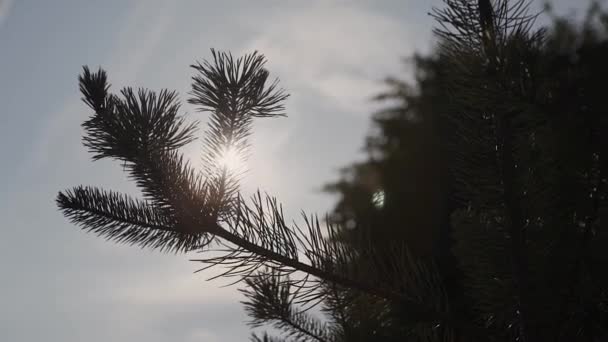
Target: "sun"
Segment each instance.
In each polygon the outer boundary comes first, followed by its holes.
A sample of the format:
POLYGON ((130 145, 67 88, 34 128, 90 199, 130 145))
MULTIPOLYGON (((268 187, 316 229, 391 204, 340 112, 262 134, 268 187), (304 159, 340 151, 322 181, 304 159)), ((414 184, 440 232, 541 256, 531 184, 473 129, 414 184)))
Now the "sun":
POLYGON ((228 171, 232 173, 239 173, 245 170, 245 161, 244 154, 239 149, 234 146, 228 146, 221 151, 218 156, 217 162, 219 167, 224 170, 228 171))

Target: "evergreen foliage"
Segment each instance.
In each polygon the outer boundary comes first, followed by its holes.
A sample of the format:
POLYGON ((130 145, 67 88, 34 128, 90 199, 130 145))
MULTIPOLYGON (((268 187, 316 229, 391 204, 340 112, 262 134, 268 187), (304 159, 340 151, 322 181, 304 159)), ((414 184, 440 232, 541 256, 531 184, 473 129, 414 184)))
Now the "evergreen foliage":
POLYGON ((537 30, 526 0, 444 0, 444 7, 431 12, 438 22, 439 45, 431 57, 415 56, 416 78, 413 85, 396 79, 388 79, 389 91, 377 98, 396 104, 374 115, 379 133, 366 141, 371 160, 346 169, 344 179, 327 187, 342 196, 332 215, 325 222, 304 213, 302 225, 287 224, 280 202, 259 192, 247 200, 238 191, 239 172, 222 161, 228 152, 243 160, 250 152, 248 140, 255 119, 285 116, 283 104, 288 95, 269 76, 263 56, 255 52, 240 58, 212 50, 212 59, 192 66, 196 73, 189 101, 211 117, 203 142, 204 169, 194 170, 179 149, 195 140, 196 125, 181 115, 176 92, 124 89, 113 95, 104 70, 93 72, 85 67, 79 79, 83 100, 94 112, 85 123, 83 142, 95 159, 117 159, 142 192, 143 199, 93 187, 80 186, 59 193, 56 204, 72 222, 109 240, 172 252, 201 251, 209 256, 196 260, 208 267, 222 267, 220 275, 244 282, 244 305, 254 327, 270 324, 285 333, 280 340, 267 334, 251 336, 253 341, 600 341, 608 339, 608 265, 606 215, 608 120, 602 85, 608 73, 604 60, 608 53, 608 17, 594 6, 580 31, 558 18, 551 31, 537 30), (309 308, 319 306, 326 319, 321 319, 309 308))
POLYGON ((431 257, 438 265, 453 318, 453 337, 457 340, 599 341, 607 338, 606 279, 601 269, 606 266, 606 208, 606 108, 600 96, 602 81, 608 70, 601 60, 607 56, 608 17, 597 4, 591 7, 580 29, 562 18, 555 18, 550 30, 533 31, 532 21, 536 17, 522 15, 527 4, 520 1, 492 1, 494 28, 487 28, 487 2, 446 1, 447 7, 432 14, 442 23, 436 33, 441 37, 438 48, 428 57, 414 56, 416 75, 414 84, 393 79, 387 81, 389 90, 377 98, 394 105, 375 114, 374 121, 378 133, 368 138, 369 161, 346 168, 342 179, 326 188, 340 195, 334 218, 345 225, 352 220, 355 230, 370 230, 375 234, 401 238, 421 259, 431 257), (384 193, 384 207, 380 210, 373 206, 373 193, 384 193))

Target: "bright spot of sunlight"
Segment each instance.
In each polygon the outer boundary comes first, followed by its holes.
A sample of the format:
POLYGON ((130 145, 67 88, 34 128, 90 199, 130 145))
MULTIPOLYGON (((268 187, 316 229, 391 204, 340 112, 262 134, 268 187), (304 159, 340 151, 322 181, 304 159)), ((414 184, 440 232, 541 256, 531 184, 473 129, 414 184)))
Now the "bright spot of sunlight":
POLYGON ((229 146, 222 151, 219 155, 218 160, 218 164, 221 168, 226 170, 230 172, 236 172, 238 173, 244 171, 245 167, 244 155, 239 149, 234 146, 229 146))

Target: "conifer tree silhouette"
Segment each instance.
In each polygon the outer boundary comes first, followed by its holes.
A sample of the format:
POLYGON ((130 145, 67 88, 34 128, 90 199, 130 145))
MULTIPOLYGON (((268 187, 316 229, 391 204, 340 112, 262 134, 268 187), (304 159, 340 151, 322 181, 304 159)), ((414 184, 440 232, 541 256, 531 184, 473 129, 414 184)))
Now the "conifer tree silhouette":
MULTIPOLYGON (((453 1, 434 13, 445 26, 439 27, 440 45, 430 57, 415 57, 415 83, 388 79, 389 90, 377 98, 390 100, 391 105, 374 115, 374 122, 381 133, 367 138, 370 161, 345 169, 345 178, 327 187, 341 196, 334 213, 344 223, 354 221, 355 231, 347 231, 341 239, 351 242, 359 229, 369 229, 376 235, 411 243, 418 256, 427 256, 429 250, 440 274, 451 313, 460 317, 452 331, 454 340, 516 340, 588 341, 606 339, 605 276, 598 269, 607 265, 606 253, 599 246, 606 245, 605 219, 606 189, 601 176, 599 157, 607 127, 602 98, 593 96, 602 88, 599 75, 607 71, 599 56, 606 56, 607 17, 597 5, 591 7, 580 29, 557 17, 549 31, 533 31, 531 23, 535 16, 515 15, 513 20, 505 21, 501 8, 525 8, 526 2, 490 2, 496 35, 494 43, 486 41, 477 8, 472 1, 453 1), (515 193, 509 204, 521 210, 525 216, 519 245, 512 242, 515 227, 505 211, 508 191, 515 193), (506 186, 503 156, 510 153, 513 159, 511 174, 517 181, 506 186), (372 205, 373 195, 380 191, 384 194, 384 206, 380 211, 372 205), (502 120, 512 121, 510 133, 497 129, 502 120), (594 244, 598 249, 584 256, 580 248, 594 244), (511 148, 505 148, 504 140, 510 136, 511 148), (582 214, 590 221, 572 220, 582 214), (511 22, 507 29, 495 23, 511 22), (594 265, 582 272, 581 264, 594 265), (572 290, 572 283, 579 284, 578 290, 572 290)), ((369 304, 348 308, 356 312, 372 311, 369 304)), ((387 320, 370 314, 368 320, 387 320)), ((398 320, 404 326, 411 323, 403 317, 398 320)))
MULTIPOLYGON (((436 57, 417 60, 423 73, 415 90, 400 81, 390 81, 394 91, 380 97, 403 100, 404 107, 384 111, 377 121, 389 138, 370 142, 370 148, 380 150, 381 157, 355 168, 356 184, 344 182, 332 187, 344 195, 335 212, 341 216, 323 223, 315 216, 303 215, 303 225, 287 224, 279 201, 260 192, 245 200, 238 190, 239 173, 226 164, 227 157, 240 159, 247 155, 254 119, 284 116, 285 92, 269 76, 263 56, 255 52, 239 58, 212 50, 212 59, 191 66, 196 70, 189 102, 211 116, 203 142, 204 169, 194 170, 178 149, 195 140, 196 125, 181 115, 176 92, 124 89, 113 95, 103 69, 93 73, 85 67, 79 79, 83 100, 94 112, 85 123, 83 142, 95 159, 117 159, 144 194, 142 199, 94 187, 79 186, 58 194, 57 204, 66 216, 84 229, 113 241, 173 252, 193 251, 218 252, 197 260, 207 267, 222 267, 221 277, 231 277, 246 284, 244 305, 254 327, 271 323, 297 341, 601 341, 608 338, 608 253, 607 208, 608 126, 602 85, 608 72, 604 59, 608 54, 608 19, 595 7, 580 33, 558 20, 552 33, 535 29, 527 0, 445 0, 445 6, 431 13, 438 20, 436 57), (320 320, 306 309, 320 303, 330 320, 320 320), (415 145, 404 146, 403 142, 423 142, 424 153, 416 153, 415 145), (400 173, 408 162, 420 163, 400 173), (411 186, 419 179, 425 187, 411 186)), ((253 341, 281 341, 266 334, 252 337, 253 341)))

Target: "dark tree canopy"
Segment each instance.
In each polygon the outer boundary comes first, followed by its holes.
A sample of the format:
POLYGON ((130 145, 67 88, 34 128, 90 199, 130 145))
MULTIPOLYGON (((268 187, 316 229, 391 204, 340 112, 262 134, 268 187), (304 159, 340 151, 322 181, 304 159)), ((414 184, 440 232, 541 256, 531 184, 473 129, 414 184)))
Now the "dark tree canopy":
MULTIPOLYGON (((463 319, 453 331, 459 340, 603 340, 607 337, 606 279, 601 269, 607 266, 606 239, 606 161, 606 106, 601 97, 603 79, 608 73, 604 61, 608 54, 608 16, 593 4, 580 27, 556 16, 547 31, 533 31, 525 16, 514 16, 506 35, 489 41, 481 18, 477 29, 472 16, 470 28, 459 20, 477 8, 472 1, 447 1, 447 7, 434 13, 446 26, 436 31, 441 38, 437 49, 430 56, 414 56, 415 80, 411 82, 387 79, 388 90, 377 98, 388 106, 373 116, 376 133, 367 138, 368 160, 344 169, 342 179, 326 187, 340 196, 332 218, 346 226, 356 227, 345 232, 347 242, 368 229, 379 238, 402 239, 417 256, 434 261, 441 276, 451 311, 463 319), (519 244, 513 244, 513 219, 518 217, 519 244), (383 207, 374 206, 374 194, 383 193, 383 207), (488 57, 488 51, 501 55, 488 57)), ((524 8, 523 1, 492 2, 495 20, 506 20, 500 6, 524 8)), ((496 23, 490 36, 499 34, 500 23, 496 23)), ((479 1, 480 17, 488 9, 479 1)), ((351 310, 366 311, 365 306, 351 310)))

